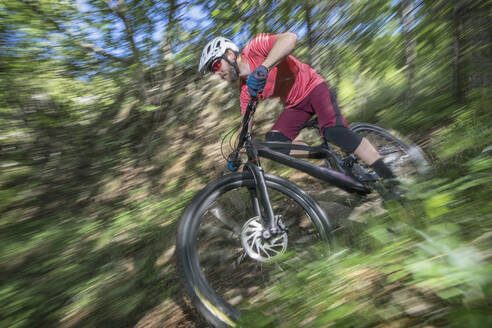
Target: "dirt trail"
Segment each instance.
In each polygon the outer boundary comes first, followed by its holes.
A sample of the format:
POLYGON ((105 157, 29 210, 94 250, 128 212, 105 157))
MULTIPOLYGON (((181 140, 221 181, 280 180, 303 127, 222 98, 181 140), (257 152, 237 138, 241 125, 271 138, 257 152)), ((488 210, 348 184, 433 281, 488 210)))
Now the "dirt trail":
POLYGON ((196 311, 190 306, 184 302, 184 295, 179 295, 177 296, 183 300, 180 306, 176 301, 169 299, 151 310, 135 325, 135 328, 198 328, 206 326, 202 322, 196 311))

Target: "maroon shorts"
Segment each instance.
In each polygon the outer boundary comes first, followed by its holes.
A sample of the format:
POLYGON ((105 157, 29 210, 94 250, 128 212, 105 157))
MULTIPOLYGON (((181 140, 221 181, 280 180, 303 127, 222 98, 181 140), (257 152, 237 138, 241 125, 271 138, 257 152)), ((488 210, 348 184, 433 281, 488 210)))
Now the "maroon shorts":
POLYGON ((338 107, 335 96, 331 91, 326 83, 324 82, 314 88, 305 99, 295 106, 286 108, 284 110, 277 119, 271 130, 279 131, 293 141, 298 135, 300 131, 300 127, 310 119, 313 115, 317 115, 321 136, 324 127, 343 126, 348 127, 346 120, 342 115, 338 107))

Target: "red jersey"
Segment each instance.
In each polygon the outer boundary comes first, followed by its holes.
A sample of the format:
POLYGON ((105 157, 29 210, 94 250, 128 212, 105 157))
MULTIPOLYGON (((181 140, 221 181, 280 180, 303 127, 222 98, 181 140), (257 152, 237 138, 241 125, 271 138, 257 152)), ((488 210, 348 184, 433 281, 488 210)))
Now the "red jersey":
MULTIPOLYGON (((279 97, 285 107, 291 107, 296 105, 306 98, 315 87, 325 81, 316 72, 313 68, 308 65, 301 62, 293 56, 289 55, 275 67, 269 71, 267 81, 263 93, 263 98, 275 97, 279 97)), ((276 36, 272 34, 259 34, 242 50, 241 55, 248 63, 252 72, 263 63, 273 46, 276 36)), ((246 78, 240 79, 240 97, 241 111, 243 115, 246 111, 247 104, 251 98, 247 90, 246 78)))

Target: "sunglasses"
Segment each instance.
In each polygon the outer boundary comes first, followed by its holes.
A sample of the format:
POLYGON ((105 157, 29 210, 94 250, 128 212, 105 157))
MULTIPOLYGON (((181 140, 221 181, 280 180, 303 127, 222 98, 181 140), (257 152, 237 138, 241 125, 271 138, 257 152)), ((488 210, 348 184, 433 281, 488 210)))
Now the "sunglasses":
POLYGON ((217 58, 215 61, 214 60, 210 66, 210 71, 213 73, 219 71, 222 65, 222 63, 221 58, 217 58))

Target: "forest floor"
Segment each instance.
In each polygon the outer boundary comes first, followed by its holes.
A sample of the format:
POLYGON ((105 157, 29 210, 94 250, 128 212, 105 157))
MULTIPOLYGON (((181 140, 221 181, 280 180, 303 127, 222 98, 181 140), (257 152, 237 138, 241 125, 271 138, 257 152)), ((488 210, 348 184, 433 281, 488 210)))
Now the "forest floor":
MULTIPOLYGON (((298 185, 318 201, 338 230, 346 229, 340 233, 345 238, 351 238, 350 233, 355 233, 364 220, 372 215, 379 215, 385 211, 382 205, 381 198, 375 193, 362 197, 350 194, 298 171, 284 171, 270 162, 264 161, 265 170, 282 176, 298 185)), ((206 326, 185 295, 183 286, 179 285, 181 287, 177 293, 145 313, 135 326, 135 328, 179 327, 193 328, 206 326)), ((213 113, 208 115, 204 113, 205 117, 200 119, 195 131, 200 137, 201 144, 206 146, 197 153, 202 157, 198 157, 202 171, 206 171, 209 176, 219 176, 227 173, 225 166, 220 162, 217 166, 217 161, 221 159, 220 151, 221 145, 217 141, 217 135, 213 134, 213 124, 217 119, 213 113)), ((186 170, 182 169, 193 160, 196 160, 193 149, 196 144, 195 140, 188 138, 185 130, 180 130, 174 136, 172 144, 165 149, 167 153, 182 152, 182 149, 188 149, 173 165, 165 170, 160 181, 174 181, 177 177, 181 177, 186 170)), ((266 132, 268 125, 263 123, 268 122, 269 118, 260 115, 255 122, 260 128, 256 131, 257 135, 262 135, 266 132)), ((175 263, 174 252, 174 242, 167 241, 166 245, 173 245, 162 251, 168 258, 170 265, 175 263)), ((310 139, 315 133, 304 130, 300 137, 310 139)), ((188 185, 183 187, 198 189, 202 187, 195 185, 188 185)), ((174 273, 177 284, 179 280, 178 274, 174 273)))
MULTIPOLYGON (((381 200, 377 195, 373 194, 363 198, 349 194, 334 187, 329 186, 325 183, 317 181, 301 173, 294 173, 290 175, 290 180, 299 185, 315 198, 326 213, 329 213, 331 219, 335 219, 335 223, 339 228, 352 230, 355 225, 362 224, 364 219, 370 214, 379 215, 385 211, 382 205, 381 200)), ((198 313, 192 306, 184 292, 184 288, 181 288, 175 296, 166 300, 146 313, 135 326, 135 328, 154 328, 161 327, 170 328, 174 327, 183 328, 195 328, 206 327, 206 325, 200 317, 198 313)), ((164 251, 174 260, 174 246, 164 251)), ((341 233, 348 237, 351 233, 347 234, 341 233)))

